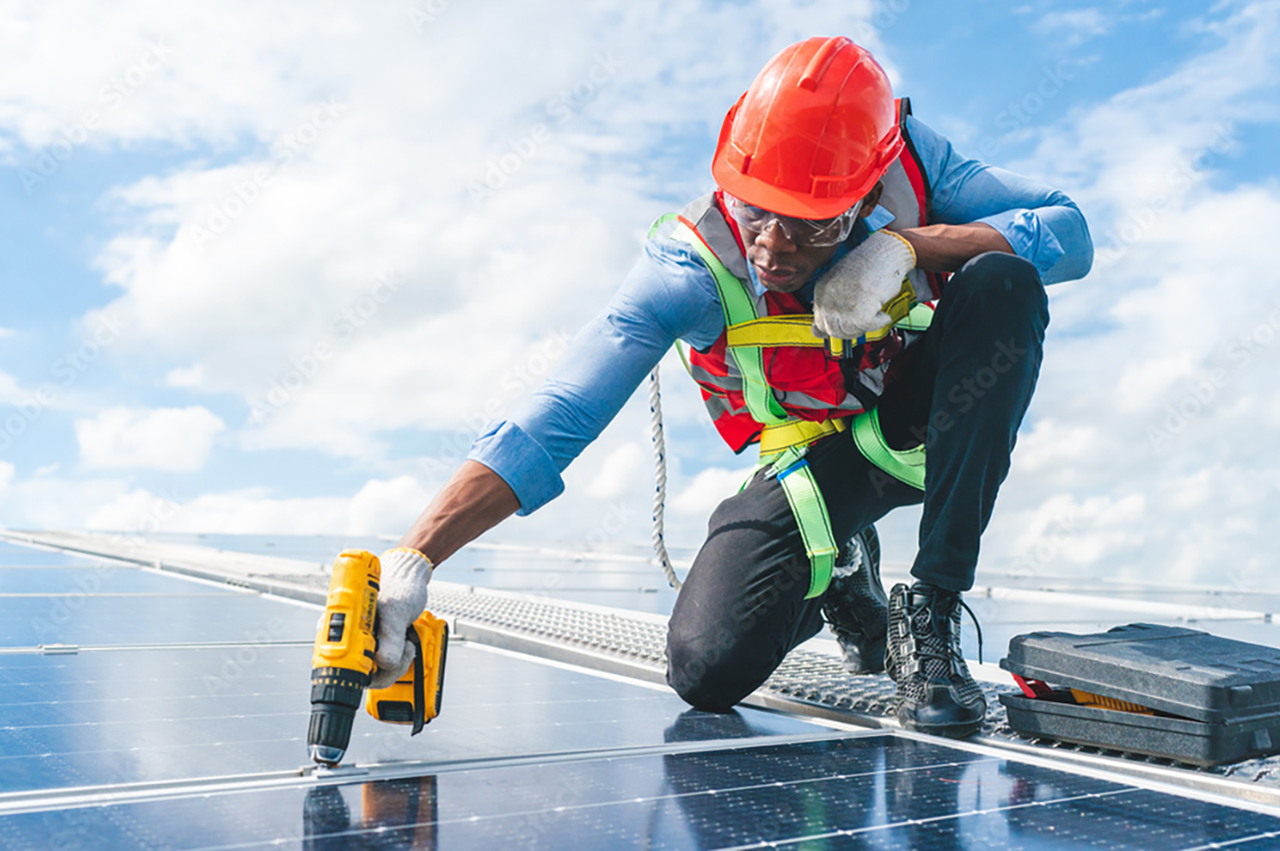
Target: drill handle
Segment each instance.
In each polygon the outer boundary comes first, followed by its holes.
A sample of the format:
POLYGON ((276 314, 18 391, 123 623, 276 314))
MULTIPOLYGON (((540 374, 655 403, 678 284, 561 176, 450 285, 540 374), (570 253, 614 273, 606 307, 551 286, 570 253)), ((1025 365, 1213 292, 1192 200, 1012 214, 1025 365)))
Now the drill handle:
POLYGON ((413 675, 413 715, 411 736, 416 735, 425 727, 425 692, 424 653, 420 638, 414 625, 410 623, 405 638, 415 646, 415 653, 412 665, 413 675))

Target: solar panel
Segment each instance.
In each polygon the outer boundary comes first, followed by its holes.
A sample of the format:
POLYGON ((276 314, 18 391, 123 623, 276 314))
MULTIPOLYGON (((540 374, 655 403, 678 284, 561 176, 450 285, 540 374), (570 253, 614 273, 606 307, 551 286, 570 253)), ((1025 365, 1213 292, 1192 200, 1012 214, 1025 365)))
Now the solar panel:
POLYGON ((877 734, 822 742, 587 759, 549 764, 498 765, 405 778, 325 785, 294 785, 230 794, 204 794, 54 813, 28 813, 3 819, 4 832, 15 844, 39 847, 80 838, 103 847, 143 845, 168 848, 222 848, 281 844, 320 849, 360 847, 527 848, 752 848, 756 847, 1059 848, 1081 845, 1114 848, 1187 848, 1280 836, 1280 818, 1245 811, 888 734, 877 734))
MULTIPOLYGON (((306 761, 305 736, 309 706, 310 647, 318 610, 240 590, 124 566, 0 568, 6 595, 19 587, 58 596, 0 597, 0 722, 7 744, 0 756, 0 792, 176 779, 294 769, 306 761), (74 655, 31 653, 36 644, 57 642, 83 645, 74 655), (221 647, 174 647, 187 642, 217 642, 221 647), (139 649, 112 649, 124 643, 139 649)), ((670 723, 688 707, 670 693, 460 644, 451 652, 444 714, 412 740, 406 729, 378 723, 360 713, 347 760, 367 763, 395 759, 459 760, 567 750, 658 744, 670 723)), ((816 729, 806 721, 750 710, 755 736, 816 729)), ((707 739, 730 736, 716 715, 689 722, 707 739)))
POLYGON ((451 648, 443 713, 418 736, 359 714, 345 765, 338 773, 304 770, 310 658, 317 609, 238 589, 132 567, 111 567, 54 554, 39 562, 0 545, 0 845, 15 847, 437 847, 918 847, 1189 847, 1280 838, 1280 818, 1210 800, 1168 794, 1108 775, 1034 765, 1009 753, 888 732, 834 730, 797 716, 747 708, 726 715, 695 712, 667 690, 464 642, 451 648), (80 645, 75 654, 37 652, 41 618, 60 629, 51 640, 80 645))
POLYGON ((51 599, 120 594, 146 594, 186 596, 206 594, 231 595, 244 593, 230 586, 186 581, 150 571, 128 568, 100 566, 95 568, 64 566, 43 566, 39 567, 4 567, 0 599, 12 597, 45 595, 51 599))

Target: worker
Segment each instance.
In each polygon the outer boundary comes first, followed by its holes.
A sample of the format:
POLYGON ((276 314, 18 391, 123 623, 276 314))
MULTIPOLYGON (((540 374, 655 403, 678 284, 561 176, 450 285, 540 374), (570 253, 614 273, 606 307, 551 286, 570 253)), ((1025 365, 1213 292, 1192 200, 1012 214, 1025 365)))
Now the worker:
POLYGON ((719 505, 674 606, 668 629, 667 683, 694 708, 725 712, 761 685, 792 649, 830 624, 851 673, 888 672, 897 683, 897 717, 907 729, 962 738, 980 729, 987 705, 960 651, 962 595, 974 582, 979 547, 1037 379, 1048 318, 1045 284, 1084 277, 1092 263, 1092 245, 1083 216, 1066 194, 963 156, 893 96, 886 74, 867 51, 844 37, 818 37, 789 46, 771 60, 724 119, 711 166, 717 189, 657 223, 635 268, 602 312, 579 333, 552 377, 511 416, 476 439, 466 460, 383 562, 377 685, 398 678, 412 658, 403 631, 427 603, 427 583, 436 565, 511 514, 528 515, 563 491, 562 470, 596 438, 673 344, 680 339, 717 430, 736 453, 758 447, 762 462, 742 490, 719 505), (924 503, 911 585, 897 584, 887 598, 880 583, 872 524, 895 507, 924 503))

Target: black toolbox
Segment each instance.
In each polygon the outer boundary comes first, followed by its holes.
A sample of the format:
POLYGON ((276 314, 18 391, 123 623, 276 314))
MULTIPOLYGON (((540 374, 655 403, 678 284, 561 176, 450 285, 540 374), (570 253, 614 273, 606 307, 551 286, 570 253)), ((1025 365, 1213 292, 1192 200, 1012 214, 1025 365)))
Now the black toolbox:
POLYGON ((1192 629, 1144 624, 1133 624, 1090 635, 1044 632, 1015 636, 1000 667, 1015 675, 1024 694, 1000 694, 1012 729, 1025 735, 1163 757, 1203 766, 1219 765, 1280 752, 1280 650, 1219 637, 1192 629))

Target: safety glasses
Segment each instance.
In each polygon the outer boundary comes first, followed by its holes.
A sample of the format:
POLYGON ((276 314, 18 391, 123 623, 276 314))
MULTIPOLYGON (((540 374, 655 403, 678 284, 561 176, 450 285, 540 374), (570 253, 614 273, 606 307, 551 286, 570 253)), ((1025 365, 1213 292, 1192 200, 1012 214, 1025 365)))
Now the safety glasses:
POLYGON ((730 214, 740 226, 754 233, 763 233, 776 223, 788 239, 798 247, 830 247, 843 242, 851 233, 862 203, 861 199, 852 207, 834 218, 820 219, 806 219, 781 215, 746 203, 727 193, 723 194, 730 214))

